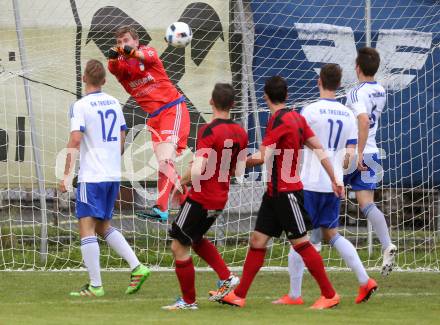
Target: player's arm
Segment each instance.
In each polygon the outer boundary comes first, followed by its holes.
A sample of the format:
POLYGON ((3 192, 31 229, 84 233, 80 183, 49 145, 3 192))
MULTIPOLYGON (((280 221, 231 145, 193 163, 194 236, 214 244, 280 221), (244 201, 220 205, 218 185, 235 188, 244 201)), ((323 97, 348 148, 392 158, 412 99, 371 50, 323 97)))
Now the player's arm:
POLYGON ((369 132, 370 122, 369 117, 367 113, 362 113, 357 116, 358 124, 358 154, 358 169, 361 170, 367 170, 367 168, 363 163, 363 154, 366 144, 369 132))
POLYGON ((67 144, 67 152, 63 180, 60 181, 59 187, 62 192, 66 192, 70 188, 73 177, 73 173, 78 152, 83 134, 86 128, 83 106, 82 108, 77 102, 71 106, 69 111, 70 119, 70 132, 69 140, 67 144))
POLYGON ((358 90, 351 94, 350 106, 352 109, 357 120, 358 128, 358 143, 357 150, 358 162, 357 166, 360 171, 367 170, 363 163, 363 154, 366 144, 368 136, 370 124, 370 121, 367 109, 367 107, 369 100, 366 95, 361 91, 358 90))
POLYGON ((188 166, 188 167, 185 171, 181 177, 181 178, 180 182, 182 186, 187 185, 189 185, 191 182, 191 173, 192 165, 193 161, 191 161, 188 166))
POLYGON ((129 68, 127 62, 123 61, 124 60, 119 60, 119 56, 124 54, 123 53, 123 49, 117 47, 113 47, 109 50, 108 55, 108 67, 109 71, 119 79, 123 79, 127 77, 129 68))
POLYGON ((122 110, 123 109, 119 106, 118 114, 119 118, 120 132, 121 152, 121 156, 124 152, 124 148, 126 139, 126 132, 128 128, 127 127, 126 123, 122 110))
POLYGON ((207 162, 207 158, 203 156, 196 156, 193 161, 190 168, 191 178, 198 178, 203 174, 206 169, 207 162))
POLYGON ((356 146, 358 141, 358 137, 357 128, 355 127, 356 121, 354 115, 352 115, 350 119, 352 121, 346 126, 351 126, 351 129, 349 137, 346 142, 346 146, 345 155, 344 159, 343 164, 344 171, 348 170, 348 169, 351 165, 352 161, 355 157, 356 153, 356 146))
POLYGON ((183 175, 180 181, 181 185, 187 185, 195 179, 200 179, 201 175, 205 172, 210 153, 212 149, 214 138, 212 135, 204 135, 205 127, 199 130, 197 137, 196 150, 193 159, 190 163, 187 169, 183 175))
POLYGON ((67 148, 67 152, 65 164, 63 180, 60 182, 59 187, 61 192, 66 192, 70 186, 73 178, 73 172, 75 168, 75 164, 80 146, 81 140, 83 135, 81 131, 72 131, 70 135, 69 140, 66 147, 67 148))
POLYGON ((283 125, 282 125, 275 128, 275 129, 271 128, 266 130, 266 134, 260 146, 258 151, 249 156, 246 161, 246 167, 252 167, 264 164, 267 159, 271 157, 275 153, 276 144, 279 140, 285 134, 290 131, 283 125))
POLYGON ((121 51, 121 53, 127 57, 134 58, 139 60, 144 61, 145 57, 143 51, 132 47, 130 46, 126 45, 122 48, 119 48, 119 51, 121 51))
POLYGON ((206 169, 207 163, 207 158, 203 156, 197 156, 190 162, 188 167, 184 173, 181 178, 180 183, 182 186, 191 184, 192 183, 192 179, 200 178, 204 173, 206 169))
POLYGON ((247 133, 243 130, 242 140, 241 147, 242 148, 238 154, 235 166, 232 166, 231 170, 230 171, 230 175, 235 175, 236 178, 241 178, 245 173, 248 151, 248 137, 247 133))
POLYGON ((305 144, 308 147, 317 155, 322 165, 329 177, 332 183, 332 187, 335 194, 339 197, 344 197, 344 186, 341 184, 339 184, 335 176, 333 168, 331 163, 326 152, 322 146, 317 136, 313 136, 306 139, 305 144))
POLYGON ((356 145, 347 145, 346 148, 343 165, 344 170, 347 170, 351 164, 356 155, 356 145))
POLYGON ((336 196, 343 198, 344 194, 344 188, 343 184, 339 184, 338 180, 336 178, 333 167, 328 157, 327 153, 320 142, 318 137, 314 133, 307 122, 306 118, 303 116, 301 116, 304 121, 303 128, 304 144, 308 147, 317 155, 319 159, 321 164, 325 170, 329 177, 332 183, 332 188, 336 196))
POLYGON ((160 60, 157 53, 154 48, 151 47, 139 49, 136 49, 127 45, 125 45, 122 49, 118 47, 118 51, 124 55, 125 56, 130 58, 134 58, 143 62, 145 66, 150 66, 154 64, 157 60, 160 60))
POLYGON ((264 145, 259 146, 259 150, 247 157, 246 162, 246 167, 249 168, 260 165, 264 164, 266 160, 273 152, 273 151, 272 147, 268 147, 264 145))
POLYGON ((121 148, 121 156, 124 152, 124 148, 126 139, 126 134, 125 130, 121 130, 120 134, 121 148))

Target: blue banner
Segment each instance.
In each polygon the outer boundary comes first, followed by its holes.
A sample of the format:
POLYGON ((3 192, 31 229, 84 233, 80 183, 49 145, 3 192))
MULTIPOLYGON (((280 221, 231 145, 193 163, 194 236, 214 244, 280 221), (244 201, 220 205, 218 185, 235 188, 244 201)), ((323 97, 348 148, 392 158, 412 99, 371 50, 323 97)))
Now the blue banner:
MULTIPOLYGON (((412 187, 421 186, 425 188, 440 187, 440 3, 436 1, 397 0, 393 1, 372 1, 371 12, 371 29, 372 45, 381 55, 381 65, 376 78, 387 88, 387 105, 381 116, 377 137, 378 145, 387 153, 383 163, 384 171, 383 186, 412 187)), ((357 48, 365 46, 365 9, 362 1, 346 1, 341 6, 325 0, 308 2, 299 5, 295 2, 269 2, 261 1, 251 1, 255 31, 253 73, 259 106, 264 108, 263 89, 265 79, 273 75, 283 75, 289 82, 289 104, 303 103, 319 97, 317 79, 320 67, 325 63, 338 63, 343 69, 344 76, 342 85, 345 91, 356 82, 354 63, 357 48)), ((268 113, 260 113, 260 125, 266 125, 268 113)), ((249 115, 249 130, 254 124, 253 117, 249 115)), ((250 139, 256 138, 251 133, 250 139)))

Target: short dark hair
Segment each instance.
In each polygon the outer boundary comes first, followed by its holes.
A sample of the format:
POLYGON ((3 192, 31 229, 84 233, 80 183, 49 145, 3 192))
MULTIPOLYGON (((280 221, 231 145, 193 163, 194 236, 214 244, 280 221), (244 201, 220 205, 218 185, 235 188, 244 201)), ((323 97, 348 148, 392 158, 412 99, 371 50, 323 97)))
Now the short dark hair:
POLYGON ((342 75, 342 71, 341 67, 337 64, 329 63, 331 64, 326 64, 321 68, 320 73, 320 77, 322 85, 324 89, 332 91, 336 91, 340 86, 342 75))
POLYGON ((84 73, 87 77, 87 83, 97 87, 103 85, 105 79, 106 73, 105 69, 103 65, 100 61, 93 59, 92 59, 87 62, 84 73))
POLYGON ((287 83, 285 79, 283 77, 279 76, 272 76, 265 81, 264 91, 265 93, 271 101, 275 104, 283 103, 286 101, 287 97, 287 83))
POLYGON ((122 26, 118 27, 115 33, 115 37, 118 38, 119 38, 128 33, 131 35, 134 40, 138 40, 139 38, 139 36, 137 32, 134 27, 127 25, 122 26))
POLYGON ((374 76, 378 70, 380 63, 380 56, 378 52, 374 48, 368 47, 364 47, 358 50, 358 54, 356 60, 356 64, 360 69, 365 76, 374 76))
POLYGON ((235 96, 234 94, 234 90, 231 84, 227 83, 216 83, 212 92, 212 99, 215 107, 220 110, 227 111, 228 111, 233 107, 234 103, 235 96))

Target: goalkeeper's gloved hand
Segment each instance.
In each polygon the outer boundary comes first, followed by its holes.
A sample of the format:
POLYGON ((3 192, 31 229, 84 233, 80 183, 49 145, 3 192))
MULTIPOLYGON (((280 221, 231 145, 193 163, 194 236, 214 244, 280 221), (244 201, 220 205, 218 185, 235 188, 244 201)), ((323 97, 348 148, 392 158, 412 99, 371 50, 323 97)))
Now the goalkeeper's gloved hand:
POLYGON ((137 53, 136 49, 130 46, 126 45, 125 45, 123 49, 124 55, 125 55, 132 58, 137 58, 137 53))
POLYGON ((112 47, 108 52, 108 58, 111 60, 117 59, 120 53, 120 52, 117 47, 112 47))

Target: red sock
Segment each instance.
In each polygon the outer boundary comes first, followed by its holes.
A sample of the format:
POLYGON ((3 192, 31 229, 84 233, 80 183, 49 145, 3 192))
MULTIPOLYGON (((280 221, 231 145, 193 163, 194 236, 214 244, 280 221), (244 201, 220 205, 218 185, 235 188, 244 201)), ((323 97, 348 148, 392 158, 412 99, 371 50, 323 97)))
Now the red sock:
POLYGON ((321 256, 312 245, 308 240, 307 242, 301 243, 294 246, 295 251, 301 256, 306 266, 311 274, 317 282, 321 290, 321 295, 327 298, 333 298, 336 293, 329 280, 325 271, 323 261, 321 256))
POLYGON ((193 250, 216 272, 221 280, 225 280, 229 278, 230 272, 227 266, 219 253, 217 249, 210 241, 203 237, 200 241, 192 245, 193 250))
POLYGON ((196 294, 195 289, 195 271, 192 259, 190 256, 188 259, 183 261, 177 260, 175 262, 175 271, 180 284, 183 299, 186 303, 190 304, 195 302, 195 298, 196 294))
POLYGON ((157 186, 158 192, 157 204, 162 211, 168 210, 168 204, 170 193, 174 186, 175 182, 177 182, 179 178, 175 170, 174 163, 170 160, 166 160, 168 161, 163 161, 159 162, 159 169, 157 186))
POLYGON ((239 286, 234 290, 235 293, 238 297, 245 298, 250 287, 257 273, 264 263, 265 254, 266 252, 266 248, 260 249, 250 248, 245 261, 243 268, 243 273, 240 282, 239 286))

